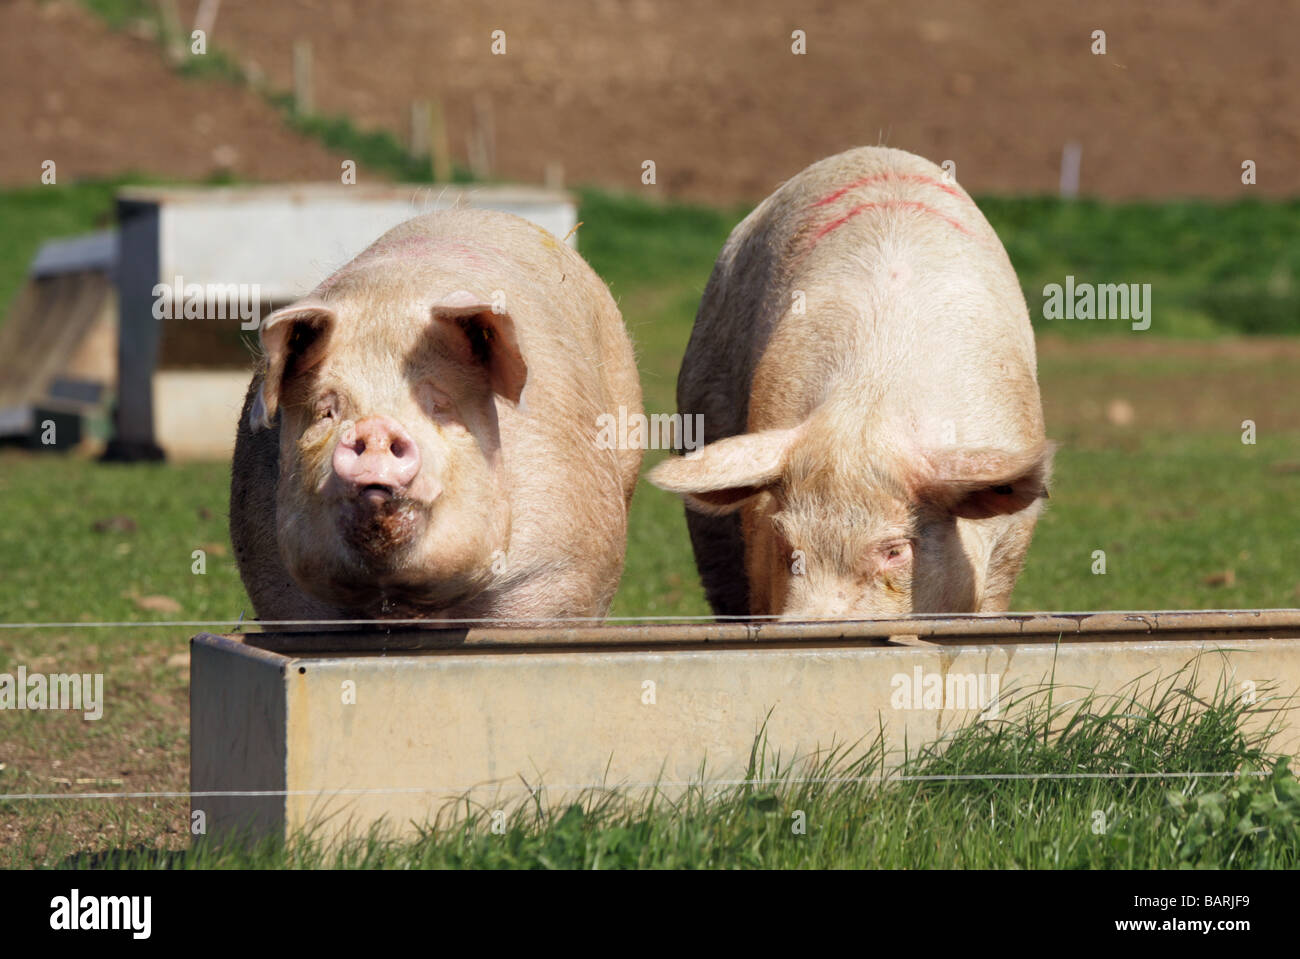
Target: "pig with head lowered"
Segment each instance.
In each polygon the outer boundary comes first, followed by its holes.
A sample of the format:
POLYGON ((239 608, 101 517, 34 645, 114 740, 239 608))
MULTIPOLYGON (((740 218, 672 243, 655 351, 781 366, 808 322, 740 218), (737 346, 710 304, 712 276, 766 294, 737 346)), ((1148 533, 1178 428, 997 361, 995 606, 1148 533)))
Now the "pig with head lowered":
POLYGON ((1045 440, 1033 335, 1017 277, 997 236, 966 192, 929 161, 897 149, 860 148, 820 161, 785 183, 736 227, 722 250, 705 291, 677 383, 679 412, 703 415, 705 446, 657 465, 648 479, 686 499, 688 525, 707 596, 718 615, 776 615, 791 620, 891 617, 924 612, 1005 611, 1046 495, 1053 450, 1045 440))
POLYGON ((263 620, 377 618, 530 618, 605 615, 619 581, 625 552, 627 513, 642 455, 639 449, 606 449, 597 445, 597 418, 622 406, 640 413, 641 393, 631 344, 609 290, 578 254, 538 226, 506 213, 458 208, 417 217, 393 229, 301 300, 264 318, 259 334, 265 357, 250 386, 239 426, 232 472, 231 533, 240 572, 257 614, 263 620))

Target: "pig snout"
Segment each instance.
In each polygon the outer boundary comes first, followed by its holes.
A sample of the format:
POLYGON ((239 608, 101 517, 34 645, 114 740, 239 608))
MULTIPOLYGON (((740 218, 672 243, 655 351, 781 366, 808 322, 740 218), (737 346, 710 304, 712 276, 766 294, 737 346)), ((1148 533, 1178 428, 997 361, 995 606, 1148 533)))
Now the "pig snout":
POLYGON ((406 430, 394 419, 384 416, 372 416, 357 422, 344 431, 333 453, 333 472, 354 493, 362 493, 374 488, 376 493, 381 489, 391 495, 406 492, 419 470, 421 461, 419 449, 406 430))

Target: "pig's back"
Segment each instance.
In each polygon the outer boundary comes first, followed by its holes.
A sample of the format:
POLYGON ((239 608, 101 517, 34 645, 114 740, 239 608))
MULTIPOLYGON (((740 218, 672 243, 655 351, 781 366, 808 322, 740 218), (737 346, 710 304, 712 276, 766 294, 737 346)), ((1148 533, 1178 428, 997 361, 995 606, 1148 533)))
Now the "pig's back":
POLYGON ((929 423, 955 422, 963 441, 985 441, 1015 431, 1042 434, 1033 340, 1022 293, 1001 242, 968 195, 932 163, 903 151, 863 147, 814 164, 778 189, 733 232, 712 276, 682 371, 679 400, 740 409, 719 434, 794 425, 835 394, 871 408, 872 416, 929 423))

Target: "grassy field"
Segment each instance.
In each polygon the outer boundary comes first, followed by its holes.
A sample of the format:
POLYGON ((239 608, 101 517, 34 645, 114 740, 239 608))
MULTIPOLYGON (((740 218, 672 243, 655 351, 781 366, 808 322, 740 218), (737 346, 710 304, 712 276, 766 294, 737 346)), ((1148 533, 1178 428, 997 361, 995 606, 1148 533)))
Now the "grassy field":
MULTIPOLYGON (((1156 284, 1156 320, 1146 334, 1099 324, 1040 323, 1040 372, 1050 436, 1062 442, 1050 508, 1040 525, 1013 606, 1023 610, 1274 607, 1300 606, 1300 516, 1294 508, 1300 475, 1300 409, 1294 388, 1300 341, 1224 336, 1230 331, 1296 331, 1300 208, 1293 205, 1114 207, 1040 200, 985 201, 1029 292, 1065 276, 1156 284), (1255 423, 1256 443, 1241 442, 1245 420, 1255 423), (1106 574, 1093 573, 1097 549, 1106 552, 1106 574)), ((349 851, 350 864, 507 865, 1075 865, 1296 865, 1295 779, 1281 769, 1268 777, 1186 785, 1152 780, 1093 783, 899 783, 801 792, 798 784, 699 800, 677 811, 641 809, 599 796, 585 812, 548 811, 542 822, 518 820, 497 846, 444 836, 400 849, 378 842, 349 851), (815 825, 801 843, 785 843, 791 809, 807 807, 815 825), (1098 808, 1120 826, 1098 842, 1085 823, 1098 808), (1222 824, 1236 815, 1244 833, 1222 835, 1222 824)), ((85 458, 0 450, 0 623, 228 620, 251 614, 227 546, 227 464, 102 466, 85 458), (194 550, 204 550, 205 572, 194 572, 194 550)), ((187 627, 67 628, 0 630, 0 669, 103 672, 111 706, 97 724, 63 713, 6 713, 0 725, 0 793, 183 790, 187 784, 187 627)), ((675 370, 716 250, 742 212, 662 206, 587 192, 579 247, 614 290, 637 344, 648 410, 672 411, 675 370)), ((964 750, 917 758, 918 771, 1163 770, 1170 758, 1209 770, 1265 767, 1266 744, 1238 736, 1230 703, 1200 720, 1169 720, 1167 700, 1145 727, 1117 736, 1121 721, 1093 728, 1096 738, 1048 749, 1037 726, 974 728, 964 750), (1197 747, 1157 738, 1186 734, 1197 747)), ((0 865, 51 864, 102 850, 176 850, 187 845, 185 800, 0 803, 0 865)), ((706 614, 678 501, 643 483, 634 499, 626 573, 613 615, 706 614)), ((0 194, 0 217, 6 224, 0 302, 9 301, 40 238, 90 229, 112 209, 109 185, 0 194)), ((321 854, 306 847, 262 861, 318 864, 321 854)))

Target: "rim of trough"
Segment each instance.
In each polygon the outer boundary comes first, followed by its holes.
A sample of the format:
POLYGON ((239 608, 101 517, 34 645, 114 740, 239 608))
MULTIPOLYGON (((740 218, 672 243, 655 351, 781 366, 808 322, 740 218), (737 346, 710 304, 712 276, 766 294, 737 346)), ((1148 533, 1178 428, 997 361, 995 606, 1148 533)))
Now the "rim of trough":
POLYGON ((569 624, 480 626, 396 625, 300 627, 290 630, 219 636, 205 633, 195 639, 222 639, 275 654, 292 655, 437 651, 572 651, 576 650, 752 648, 757 647, 956 645, 990 643, 1100 642, 1134 640, 1176 641, 1237 634, 1242 638, 1300 638, 1300 609, 1177 611, 1114 611, 1087 613, 929 614, 897 619, 792 623, 779 621, 630 624, 569 624), (1265 630, 1269 637, 1251 636, 1265 630))

